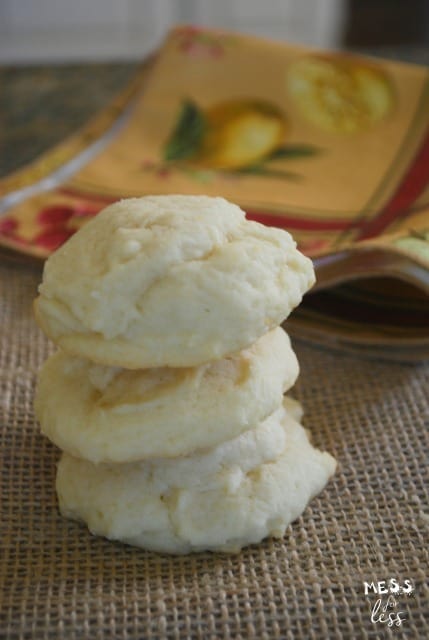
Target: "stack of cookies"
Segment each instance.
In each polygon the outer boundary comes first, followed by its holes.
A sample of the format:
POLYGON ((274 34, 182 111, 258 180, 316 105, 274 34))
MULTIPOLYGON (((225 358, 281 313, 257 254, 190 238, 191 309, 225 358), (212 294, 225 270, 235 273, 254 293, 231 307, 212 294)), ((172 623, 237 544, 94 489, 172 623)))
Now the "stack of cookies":
POLYGON ((63 452, 57 471, 57 491, 62 514, 86 522, 91 532, 152 550, 174 553, 208 550, 236 551, 269 535, 282 536, 289 523, 301 514, 309 500, 322 490, 335 468, 334 458, 313 448, 300 422, 301 408, 284 394, 298 378, 298 362, 281 324, 315 280, 311 261, 300 254, 289 233, 246 220, 242 209, 222 199, 197 196, 153 196, 124 200, 106 208, 47 260, 35 310, 39 324, 60 349, 44 363, 39 375, 35 405, 42 430, 63 452))

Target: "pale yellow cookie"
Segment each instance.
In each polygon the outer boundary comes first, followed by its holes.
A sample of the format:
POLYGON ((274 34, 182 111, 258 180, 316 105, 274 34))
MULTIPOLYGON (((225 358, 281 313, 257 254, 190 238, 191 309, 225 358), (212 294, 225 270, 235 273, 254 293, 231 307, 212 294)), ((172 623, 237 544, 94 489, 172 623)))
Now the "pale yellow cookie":
POLYGON ((152 550, 171 553, 185 553, 204 550, 238 552, 243 546, 258 542, 268 536, 282 537, 288 525, 302 513, 310 499, 322 490, 335 470, 335 460, 327 453, 322 453, 311 445, 305 430, 286 410, 280 410, 276 416, 268 419, 281 425, 284 431, 282 445, 277 441, 278 450, 274 451, 273 424, 257 440, 248 432, 212 451, 175 462, 160 460, 156 463, 104 464, 97 465, 63 454, 58 467, 57 490, 61 512, 67 517, 84 521, 93 533, 152 550))
POLYGON ((35 399, 35 410, 43 432, 60 448, 76 456, 95 462, 125 462, 156 457, 168 457, 187 454, 197 449, 210 447, 229 439, 258 424, 281 405, 283 393, 293 385, 299 372, 298 363, 287 335, 280 327, 263 336, 249 348, 227 358, 193 368, 165 368, 138 370, 128 370, 94 365, 88 360, 73 357, 59 352, 50 357, 40 369, 35 399))
POLYGON ((221 198, 177 196, 153 196, 124 200, 108 207, 84 226, 46 261, 39 297, 35 304, 36 317, 41 327, 53 341, 70 354, 85 357, 102 364, 130 368, 195 366, 234 353, 250 345, 263 334, 279 325, 299 302, 314 281, 312 262, 299 252, 293 239, 286 231, 247 221, 241 209, 221 198))

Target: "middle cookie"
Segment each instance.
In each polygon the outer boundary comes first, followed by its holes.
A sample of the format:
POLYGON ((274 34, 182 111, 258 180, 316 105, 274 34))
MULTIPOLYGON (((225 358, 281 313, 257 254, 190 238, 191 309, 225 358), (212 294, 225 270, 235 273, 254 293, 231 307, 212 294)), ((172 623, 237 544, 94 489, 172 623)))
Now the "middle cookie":
POLYGON ((43 432, 59 447, 74 456, 94 462, 128 462, 160 457, 164 458, 187 455, 198 449, 213 447, 257 425, 281 405, 283 393, 294 384, 299 372, 299 366, 287 335, 280 327, 262 336, 249 348, 229 357, 192 368, 164 368, 133 370, 95 365, 89 361, 57 352, 46 361, 40 372, 35 401, 36 414, 43 432))

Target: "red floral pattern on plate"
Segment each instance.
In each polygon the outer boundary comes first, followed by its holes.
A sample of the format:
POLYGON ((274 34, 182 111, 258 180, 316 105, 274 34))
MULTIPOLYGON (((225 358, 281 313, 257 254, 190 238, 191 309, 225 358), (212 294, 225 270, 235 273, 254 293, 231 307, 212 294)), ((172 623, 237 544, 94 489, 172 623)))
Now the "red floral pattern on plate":
POLYGON ((194 57, 205 57, 218 58, 222 57, 224 53, 223 38, 215 36, 209 31, 195 26, 192 26, 181 29, 178 33, 179 43, 179 50, 186 55, 194 57))
POLYGON ((38 229, 32 237, 24 237, 18 220, 10 216, 0 219, 0 235, 17 244, 37 247, 50 253, 58 248, 67 240, 91 217, 98 213, 102 206, 97 207, 86 203, 79 203, 77 204, 65 204, 51 205, 44 208, 37 213, 35 220, 38 229))
POLYGON ((37 215, 36 219, 38 223, 42 228, 40 232, 32 239, 32 243, 39 247, 53 251, 60 246, 77 231, 88 218, 98 213, 99 209, 91 206, 77 204, 79 205, 52 205, 41 210, 37 215))

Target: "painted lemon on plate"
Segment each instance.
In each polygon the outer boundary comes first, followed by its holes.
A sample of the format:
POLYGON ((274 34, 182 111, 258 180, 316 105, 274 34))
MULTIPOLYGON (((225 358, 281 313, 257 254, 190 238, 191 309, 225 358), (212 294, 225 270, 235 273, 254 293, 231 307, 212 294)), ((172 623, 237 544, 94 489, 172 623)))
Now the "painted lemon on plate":
POLYGON ((280 108, 262 99, 236 99, 220 102, 204 109, 191 100, 184 101, 174 128, 167 139, 163 149, 164 161, 169 165, 173 164, 184 167, 199 167, 205 170, 240 173, 249 173, 280 178, 291 178, 296 175, 277 166, 267 166, 271 160, 284 160, 315 155, 319 150, 308 144, 284 144, 290 128, 286 116, 280 108))
POLYGON ((237 169, 252 165, 270 156, 275 149, 284 141, 288 128, 284 114, 276 107, 266 102, 260 101, 237 100, 221 103, 205 111, 207 127, 197 158, 198 162, 211 168, 222 169, 237 169))
POLYGON ((395 102, 393 89, 389 78, 377 65, 348 59, 343 57, 323 56, 312 56, 298 60, 290 65, 287 75, 287 86, 288 92, 304 117, 313 124, 326 131, 347 134, 365 130, 382 120, 392 111, 395 102))

